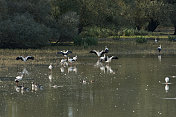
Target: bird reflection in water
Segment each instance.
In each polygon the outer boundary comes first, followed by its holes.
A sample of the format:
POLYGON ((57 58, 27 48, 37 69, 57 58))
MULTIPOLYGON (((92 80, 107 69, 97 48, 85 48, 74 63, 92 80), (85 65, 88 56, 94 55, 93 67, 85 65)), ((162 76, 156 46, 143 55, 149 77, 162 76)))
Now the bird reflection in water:
POLYGON ((68 107, 68 117, 73 117, 73 108, 72 107, 68 107))
POLYGON ((115 73, 112 69, 110 65, 105 65, 101 62, 100 61, 99 59, 95 64, 94 66, 97 68, 101 68, 99 69, 105 74, 106 73, 115 74, 115 73))
POLYGON ((52 82, 52 75, 51 73, 48 77, 50 82, 52 82))
POLYGON ((27 75, 29 75, 29 73, 26 68, 23 68, 22 73, 22 74, 27 75))
POLYGON ((21 84, 23 85, 19 85, 17 82, 15 88, 16 92, 20 92, 20 93, 24 94, 24 92, 29 92, 29 88, 28 87, 24 87, 24 83, 21 84))
POLYGON ((33 82, 32 81, 31 87, 32 93, 34 91, 43 90, 43 86, 40 84, 33 82))
POLYGON ((67 67, 68 65, 67 59, 61 59, 60 64, 62 65, 60 66, 67 67))
POLYGON ((161 54, 159 54, 158 57, 159 62, 161 62, 161 58, 162 60, 161 54))
POLYGON ((60 69, 63 74, 65 70, 64 71, 64 67, 60 66, 62 67, 60 69))
POLYGON ((169 85, 167 84, 166 83, 165 88, 166 94, 169 90, 169 85))
POLYGON ((77 73, 77 67, 75 65, 74 67, 70 66, 72 67, 68 67, 68 73, 72 72, 77 73))
POLYGON ((68 73, 73 72, 77 74, 78 71, 76 66, 66 66, 68 67, 64 66, 61 66, 60 69, 61 73, 64 73, 66 68, 68 73))

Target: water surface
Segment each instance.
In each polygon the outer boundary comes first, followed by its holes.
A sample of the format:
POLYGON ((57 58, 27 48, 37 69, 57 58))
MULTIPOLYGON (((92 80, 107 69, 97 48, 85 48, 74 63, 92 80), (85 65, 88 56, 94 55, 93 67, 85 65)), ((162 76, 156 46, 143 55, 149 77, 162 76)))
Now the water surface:
POLYGON ((67 66, 61 66, 58 58, 50 59, 50 61, 53 65, 52 72, 48 68, 49 64, 30 64, 31 60, 24 64, 17 64, 14 66, 1 66, 0 71, 0 117, 66 117, 137 117, 173 117, 176 113, 175 109, 176 101, 176 79, 172 78, 176 75, 176 65, 175 61, 176 57, 157 56, 143 57, 123 57, 117 60, 113 60, 109 65, 104 63, 99 62, 95 56, 90 57, 80 57, 77 62, 67 66), (24 86, 29 88, 29 91, 15 89, 16 84, 14 81, 15 77, 20 74, 21 71, 24 75, 23 80, 19 82, 19 86, 24 82, 24 86), (31 82, 35 82, 42 85, 42 89, 31 90, 31 82), (166 76, 170 77, 170 84, 168 85, 163 84, 166 76), (55 85, 59 87, 52 87, 55 85))

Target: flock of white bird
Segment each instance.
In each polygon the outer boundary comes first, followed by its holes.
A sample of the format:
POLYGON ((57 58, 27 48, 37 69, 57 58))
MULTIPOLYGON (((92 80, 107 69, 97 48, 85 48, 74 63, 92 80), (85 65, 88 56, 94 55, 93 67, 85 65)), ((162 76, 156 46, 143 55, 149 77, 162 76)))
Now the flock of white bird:
MULTIPOLYGON (((92 50, 88 53, 93 53, 97 55, 98 57, 98 63, 97 61, 96 65, 99 64, 100 68, 100 70, 104 71, 105 69, 106 68, 108 72, 113 73, 114 73, 110 66, 108 65, 104 66, 106 67, 102 66, 101 67, 102 62, 109 63, 113 60, 111 59, 118 59, 118 57, 116 56, 109 56, 111 57, 104 55, 106 54, 110 51, 109 50, 105 45, 105 49, 100 51, 94 50, 92 50)), ((77 73, 77 68, 74 66, 73 68, 72 63, 73 63, 77 61, 78 57, 77 55, 73 57, 71 57, 67 56, 73 52, 69 50, 64 50, 56 53, 59 54, 63 55, 64 58, 60 60, 61 67, 62 66, 64 66, 60 68, 62 73, 63 71, 64 73, 64 67, 70 65, 72 66, 68 67, 68 72, 72 71, 76 73, 77 73)), ((15 78, 16 86, 16 90, 29 90, 29 88, 24 87, 24 84, 20 85, 19 86, 19 82, 23 79, 24 73, 20 73, 22 74, 20 75, 15 78)), ((24 56, 19 56, 15 59, 18 60, 20 60, 25 62, 29 60, 34 60, 34 57, 32 56, 22 57, 24 56)), ((31 86, 31 90, 35 90, 34 91, 38 89, 41 89, 42 86, 36 83, 32 82, 31 86)), ((48 68, 51 72, 53 68, 52 63, 48 66, 48 68)), ((85 82, 84 80, 83 83, 85 82)), ((53 87, 55 87, 54 85, 53 87)))
MULTIPOLYGON (((108 63, 108 64, 114 59, 118 59, 118 57, 116 56, 106 56, 106 55, 109 51, 109 50, 106 45, 105 48, 105 49, 100 51, 94 50, 92 50, 88 53, 92 53, 96 55, 97 55, 98 59, 99 58, 96 64, 94 65, 101 68, 100 69, 100 70, 105 72, 105 69, 111 73, 114 73, 110 66, 108 65, 105 66, 105 68, 102 64, 102 62, 108 63)), ((62 54, 64 57, 65 58, 61 59, 60 64, 65 67, 66 65, 67 67, 70 63, 72 65, 72 63, 76 62, 78 58, 77 55, 73 57, 72 58, 68 56, 68 55, 73 52, 69 50, 64 50, 62 51, 56 53, 58 54, 62 54)), ((23 76, 24 76, 22 72, 22 74, 18 76, 15 78, 16 86, 17 88, 21 89, 25 90, 24 89, 28 90, 28 89, 24 87, 24 84, 20 85, 17 83, 22 80, 23 76)), ((32 56, 22 57, 24 56, 19 56, 15 59, 17 60, 21 60, 25 62, 26 61, 32 59, 30 60, 34 60, 34 57, 32 56)), ((42 87, 38 84, 33 82, 32 85, 32 90, 36 90, 42 87)), ((77 69, 78 68, 70 66, 72 67, 70 67, 68 68, 68 72, 71 71, 75 71, 73 72, 77 73, 77 69)), ((166 82, 166 86, 167 84, 166 88, 167 90, 168 86, 169 79, 168 76, 165 80, 166 82)), ((159 53, 160 53, 162 48, 161 47, 161 43, 158 48, 157 47, 159 53)), ((48 68, 50 69, 48 70, 52 70, 53 68, 52 64, 50 64, 48 68)), ((64 68, 62 67, 60 67, 62 73, 64 70, 64 68)), ((159 42, 157 41, 159 40, 155 39, 155 43, 159 42)))

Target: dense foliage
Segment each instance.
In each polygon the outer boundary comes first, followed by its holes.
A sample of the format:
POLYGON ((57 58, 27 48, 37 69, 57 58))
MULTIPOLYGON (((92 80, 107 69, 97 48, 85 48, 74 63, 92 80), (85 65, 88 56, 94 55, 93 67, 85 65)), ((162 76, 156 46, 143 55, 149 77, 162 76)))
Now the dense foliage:
POLYGON ((15 48, 36 48, 44 46, 48 44, 53 41, 58 42, 69 41, 74 41, 74 37, 79 36, 83 38, 81 40, 87 39, 87 37, 105 38, 110 36, 125 35, 142 35, 148 32, 152 32, 160 25, 172 25, 176 28, 176 0, 111 0, 26 0, 0 0, 0 47, 15 48))

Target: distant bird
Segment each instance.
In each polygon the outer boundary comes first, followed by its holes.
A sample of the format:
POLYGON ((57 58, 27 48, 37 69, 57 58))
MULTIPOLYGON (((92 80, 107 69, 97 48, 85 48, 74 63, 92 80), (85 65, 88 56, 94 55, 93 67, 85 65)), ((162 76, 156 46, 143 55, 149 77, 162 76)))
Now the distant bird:
POLYGON ((106 57, 104 53, 104 56, 100 57, 100 62, 105 61, 106 57))
POLYGON ((97 55, 99 57, 101 57, 103 54, 108 53, 103 50, 101 51, 100 52, 95 50, 92 50, 88 53, 93 53, 97 55))
POLYGON ((63 64, 61 63, 67 62, 67 59, 61 59, 60 63, 63 64))
POLYGON ((68 62, 71 63, 75 62, 76 61, 72 58, 69 58, 68 56, 68 62))
POLYGON ((56 88, 62 87, 64 86, 62 86, 54 85, 50 87, 56 88))
POLYGON ((48 68, 50 69, 48 70, 52 70, 53 68, 52 64, 50 64, 48 68))
POLYGON ((32 89, 33 91, 37 91, 38 89, 43 90, 43 86, 40 84, 39 84, 32 82, 32 89))
POLYGON ((43 85, 39 84, 36 83, 35 86, 36 87, 41 90, 43 90, 43 85))
POLYGON ((22 80, 23 76, 23 74, 22 74, 18 76, 17 76, 15 80, 15 81, 18 85, 18 82, 22 80))
POLYGON ((61 59, 60 64, 64 66, 68 66, 67 59, 61 59))
POLYGON ((159 42, 158 41, 155 37, 155 43, 159 42))
POLYGON ((35 84, 36 83, 32 82, 31 87, 32 91, 36 90, 35 89, 35 84))
POLYGON ((118 59, 118 57, 117 56, 113 56, 109 57, 107 56, 105 59, 106 64, 107 63, 109 63, 113 60, 111 59, 118 59))
POLYGON ((161 44, 158 48, 159 54, 161 50, 162 49, 161 46, 161 44))
POLYGON ((34 57, 32 56, 22 57, 24 56, 19 56, 15 59, 18 60, 26 61, 30 59, 33 60, 34 60, 34 57))
POLYGON ((64 49, 63 51, 57 52, 57 54, 61 54, 65 57, 69 56, 67 55, 73 52, 69 50, 65 51, 64 49))
POLYGON ((73 60, 77 61, 77 57, 78 59, 77 54, 74 58, 73 56, 73 60))
POLYGON ((110 52, 108 51, 110 50, 106 47, 105 46, 105 50, 100 51, 92 50, 88 53, 93 53, 97 55, 99 57, 100 57, 106 53, 110 52))
POLYGON ((87 81, 86 80, 82 80, 81 83, 86 84, 87 84, 87 81))
POLYGON ((166 85, 169 81, 169 77, 165 77, 165 79, 166 85))
POLYGON ((108 53, 109 51, 110 50, 106 47, 108 46, 105 46, 105 52, 108 53))

